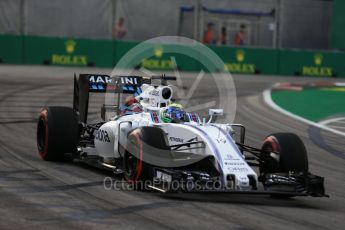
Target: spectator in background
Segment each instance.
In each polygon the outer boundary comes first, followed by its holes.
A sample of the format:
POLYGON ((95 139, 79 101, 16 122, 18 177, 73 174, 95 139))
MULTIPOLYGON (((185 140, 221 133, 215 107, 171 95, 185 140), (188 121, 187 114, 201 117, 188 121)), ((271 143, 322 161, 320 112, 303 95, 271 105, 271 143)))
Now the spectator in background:
POLYGON ((207 25, 207 29, 204 33, 203 38, 203 43, 206 44, 214 44, 216 42, 214 36, 214 32, 213 28, 214 24, 212 23, 208 23, 207 25))
POLYGON ((246 26, 243 24, 241 24, 240 27, 240 29, 235 36, 235 42, 234 40, 235 45, 242 46, 246 45, 246 30, 245 32, 246 26))
POLYGON ((226 45, 227 41, 226 29, 227 28, 223 27, 222 26, 221 31, 218 37, 218 43, 222 45, 226 45))
POLYGON ((113 30, 113 38, 120 40, 124 38, 126 34, 126 30, 124 24, 124 18, 121 17, 118 22, 115 26, 113 30))

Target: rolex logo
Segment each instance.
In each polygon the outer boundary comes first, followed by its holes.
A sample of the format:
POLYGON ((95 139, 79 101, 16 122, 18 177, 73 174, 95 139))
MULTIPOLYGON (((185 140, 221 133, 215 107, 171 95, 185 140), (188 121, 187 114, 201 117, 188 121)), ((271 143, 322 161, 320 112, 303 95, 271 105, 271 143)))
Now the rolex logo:
POLYGON ((75 50, 76 42, 73 40, 67 40, 65 43, 66 52, 70 54, 74 52, 75 50))
POLYGON ((315 65, 321 65, 323 60, 323 58, 322 54, 315 54, 314 57, 314 61, 315 65))
POLYGON ((154 56, 157 58, 161 58, 164 52, 163 48, 161 47, 156 47, 154 50, 154 56))
POLYGON ((245 59, 245 52, 243 50, 240 50, 236 51, 236 60, 239 62, 243 62, 245 59))

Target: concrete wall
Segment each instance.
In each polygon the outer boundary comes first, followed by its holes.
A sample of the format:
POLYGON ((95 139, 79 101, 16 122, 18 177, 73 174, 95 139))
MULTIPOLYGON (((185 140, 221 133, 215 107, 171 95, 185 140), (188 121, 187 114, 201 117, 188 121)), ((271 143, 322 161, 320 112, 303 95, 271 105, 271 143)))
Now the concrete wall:
POLYGON ((20 10, 20 0, 0 0, 0 33, 7 34, 12 34, 16 35, 20 34, 20 27, 21 23, 20 22, 21 17, 20 10))
POLYGON ((310 0, 286 0, 282 1, 281 28, 282 40, 281 42, 283 47, 290 48, 288 47, 297 48, 308 48, 312 49, 314 48, 325 49, 329 48, 330 42, 331 24, 332 2, 328 1, 310 0))

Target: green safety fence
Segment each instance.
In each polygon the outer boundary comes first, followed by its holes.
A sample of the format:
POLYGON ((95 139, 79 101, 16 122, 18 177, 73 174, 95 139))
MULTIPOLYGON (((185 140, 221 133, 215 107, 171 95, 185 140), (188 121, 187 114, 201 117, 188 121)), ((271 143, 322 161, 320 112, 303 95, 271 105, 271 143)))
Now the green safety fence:
POLYGON ((289 50, 280 50, 279 55, 279 75, 296 75, 320 77, 345 77, 345 53, 339 52, 315 52, 311 51, 289 50))
POLYGON ((224 69, 229 71, 230 73, 249 74, 278 74, 278 50, 270 49, 248 48, 241 48, 218 46, 210 46, 211 49, 222 59, 225 64, 224 69))
POLYGON ((18 64, 23 62, 23 38, 22 36, 8 35, 1 35, 0 38, 0 63, 17 64, 18 64))
MULTIPOLYGON (((202 52, 203 47, 192 45, 156 44, 148 43, 140 45, 140 48, 137 47, 140 54, 136 53, 134 59, 131 60, 130 64, 125 61, 126 66, 121 66, 124 68, 128 67, 132 68, 134 67, 161 70, 173 70, 176 65, 178 69, 184 71, 200 71, 201 69, 209 72, 210 70, 204 66, 211 62, 206 60, 197 60, 202 57, 198 51, 202 52), (140 58, 143 56, 149 58, 140 58)), ((213 67, 213 71, 221 71, 224 69, 232 73, 240 73, 253 74, 257 73, 268 74, 277 74, 277 60, 278 50, 242 48, 244 49, 215 46, 209 46, 225 63, 224 67, 217 68, 213 67), (266 59, 262 59, 263 55, 265 55, 266 59)), ((129 50, 137 46, 140 42, 131 42, 117 41, 115 44, 115 62, 118 63, 129 50)), ((210 64, 206 67, 210 68, 210 64)), ((128 55, 129 58, 132 55, 128 55)))
POLYGON ((345 52, 326 52, 295 50, 286 50, 255 48, 236 47, 218 46, 208 46, 224 61, 224 66, 218 66, 213 69, 205 69, 205 61, 201 54, 203 50, 202 46, 188 45, 145 43, 125 41, 101 40, 84 39, 74 38, 57 38, 37 36, 28 36, 0 35, 0 60, 2 63, 19 64, 44 64, 49 65, 114 67, 117 63, 120 68, 143 68, 151 70, 172 70, 177 68, 182 71, 197 71, 204 70, 209 72, 227 70, 231 73, 240 74, 294 75, 332 77, 345 77, 345 52), (136 50, 136 54, 132 56, 129 52, 132 48, 140 46, 140 56, 136 50), (122 59, 126 53, 128 58, 122 59))
POLYGON ((113 65, 113 45, 111 40, 101 40, 79 39, 55 38, 31 36, 25 36, 24 39, 23 55, 24 64, 38 64, 74 66, 91 66, 108 67, 113 65))
POLYGON ((115 41, 114 44, 115 64, 116 62, 119 68, 143 68, 151 70, 171 70, 178 69, 184 71, 197 71, 199 68, 198 62, 193 58, 189 55, 195 54, 197 51, 190 46, 173 44, 164 44, 132 42, 119 41, 115 41), (126 53, 133 48, 136 48, 130 52, 132 53, 126 53))

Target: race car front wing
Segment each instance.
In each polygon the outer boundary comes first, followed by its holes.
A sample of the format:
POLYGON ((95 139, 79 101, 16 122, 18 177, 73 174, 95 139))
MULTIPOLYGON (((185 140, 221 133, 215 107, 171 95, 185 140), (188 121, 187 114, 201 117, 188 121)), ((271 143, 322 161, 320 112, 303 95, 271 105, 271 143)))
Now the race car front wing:
POLYGON ((308 173, 294 173, 292 172, 288 173, 266 174, 264 178, 262 178, 263 185, 263 189, 259 189, 257 185, 253 182, 248 190, 241 190, 237 189, 232 185, 236 184, 230 180, 227 185, 222 184, 219 179, 219 177, 213 177, 205 172, 199 171, 192 171, 171 169, 153 168, 154 177, 153 184, 148 187, 164 193, 171 192, 204 193, 211 192, 246 194, 265 194, 287 196, 302 196, 325 197, 330 197, 325 193, 324 184, 324 178, 308 173))

